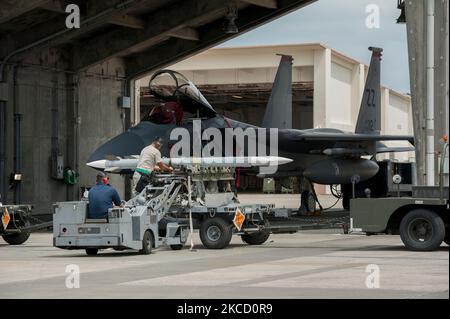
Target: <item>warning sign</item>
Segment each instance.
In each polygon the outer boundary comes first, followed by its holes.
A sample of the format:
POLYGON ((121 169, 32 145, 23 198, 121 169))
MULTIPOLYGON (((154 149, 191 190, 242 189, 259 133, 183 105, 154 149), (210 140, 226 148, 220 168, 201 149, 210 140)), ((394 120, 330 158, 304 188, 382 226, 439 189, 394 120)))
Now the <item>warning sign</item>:
POLYGON ((235 214, 233 221, 234 224, 236 228, 240 231, 244 222, 245 218, 245 216, 241 211, 239 208, 237 208, 235 214))
POLYGON ((9 223, 11 218, 10 219, 10 215, 7 209, 8 208, 5 208, 1 218, 3 227, 3 228, 5 231, 9 223))

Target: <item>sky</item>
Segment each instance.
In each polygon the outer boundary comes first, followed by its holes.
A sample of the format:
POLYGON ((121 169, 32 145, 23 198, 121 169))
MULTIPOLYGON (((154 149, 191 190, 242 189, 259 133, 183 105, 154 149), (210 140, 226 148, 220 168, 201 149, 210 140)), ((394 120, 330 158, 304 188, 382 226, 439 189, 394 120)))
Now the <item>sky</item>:
POLYGON ((383 85, 402 93, 410 93, 406 30, 406 25, 395 23, 401 11, 397 9, 397 0, 318 0, 318 1, 280 18, 237 37, 220 45, 219 47, 229 47, 286 44, 321 43, 363 63, 370 64, 370 53, 367 49, 370 45, 384 48, 381 70, 381 80, 383 85), (373 11, 366 13, 367 5, 377 5, 379 9, 379 28, 370 28, 366 27, 366 21, 373 11))

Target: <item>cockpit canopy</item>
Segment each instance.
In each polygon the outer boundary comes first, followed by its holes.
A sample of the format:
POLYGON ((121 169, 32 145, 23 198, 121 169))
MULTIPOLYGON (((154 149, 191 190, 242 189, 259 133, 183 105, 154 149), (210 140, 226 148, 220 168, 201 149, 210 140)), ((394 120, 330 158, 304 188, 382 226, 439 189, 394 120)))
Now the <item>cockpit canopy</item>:
POLYGON ((151 77, 149 84, 150 93, 159 98, 165 101, 175 101, 181 103, 184 110, 193 114, 197 114, 201 117, 211 117, 216 115, 216 112, 213 108, 193 83, 183 75, 175 71, 169 70, 160 70, 151 77))

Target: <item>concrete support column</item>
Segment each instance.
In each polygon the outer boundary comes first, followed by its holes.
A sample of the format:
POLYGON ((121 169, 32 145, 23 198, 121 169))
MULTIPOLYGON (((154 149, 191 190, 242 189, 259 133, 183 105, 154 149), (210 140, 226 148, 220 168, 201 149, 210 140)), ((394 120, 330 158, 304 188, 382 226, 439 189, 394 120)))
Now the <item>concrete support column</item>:
POLYGON ((5 203, 7 199, 6 192, 7 192, 6 177, 6 113, 8 97, 8 92, 9 88, 7 82, 0 82, 0 198, 0 202, 5 203))
POLYGON ((437 164, 435 153, 440 151, 439 140, 444 134, 448 134, 448 8, 448 0, 418 0, 405 2, 407 26, 409 60, 415 143, 416 149, 417 181, 419 185, 432 184, 432 179, 436 180, 437 164), (429 49, 428 54, 426 49, 428 40, 435 43, 429 49), (427 5, 435 5, 434 11, 429 9, 427 5), (433 104, 433 112, 425 106, 433 104), (430 91, 434 98, 431 104, 430 91), (428 168, 434 171, 427 172, 428 168))
POLYGON ((427 82, 426 86, 427 94, 426 119, 426 180, 428 186, 435 186, 435 154, 434 137, 435 133, 434 128, 434 52, 435 41, 434 36, 434 30, 435 24, 434 20, 435 0, 429 0, 427 3, 427 51, 426 76, 427 82))
POLYGON ((0 202, 6 203, 6 193, 7 189, 6 184, 6 101, 1 99, 0 100, 0 198, 0 202))
MULTIPOLYGON (((22 174, 22 153, 21 130, 21 124, 23 115, 19 113, 15 113, 14 116, 14 174, 22 174)), ((14 204, 21 204, 21 182, 17 182, 19 183, 15 186, 14 195, 14 204)))
POLYGON ((426 8, 425 4, 426 0, 419 0, 415 1, 405 1, 407 28, 408 53, 409 59, 410 81, 410 87, 412 99, 412 104, 415 144, 416 171, 417 181, 418 185, 425 185, 425 158, 426 136, 426 115, 424 106, 426 97, 425 83, 426 79, 425 74, 425 56, 424 52, 425 42, 425 24, 424 26, 426 8))
MULTIPOLYGON (((78 89, 79 76, 76 74, 71 74, 66 76, 67 89, 66 98, 66 107, 67 111, 66 116, 66 121, 67 125, 66 128, 67 144, 66 155, 67 161, 66 165, 78 172, 79 168, 79 128, 80 120, 79 116, 78 89)), ((67 189, 66 200, 71 201, 79 199, 78 185, 73 186, 71 185, 67 185, 67 189)))
MULTIPOLYGON (((438 154, 436 161, 436 175, 440 174, 440 161, 442 157, 442 144, 441 139, 444 135, 449 133, 449 70, 448 66, 449 56, 449 0, 435 1, 435 18, 434 34, 435 41, 434 64, 434 103, 435 107, 434 112, 434 139, 435 149, 438 154)), ((444 185, 449 186, 448 161, 448 152, 446 153, 447 163, 447 167, 444 171, 444 185)), ((439 179, 436 176, 436 181, 439 179)))

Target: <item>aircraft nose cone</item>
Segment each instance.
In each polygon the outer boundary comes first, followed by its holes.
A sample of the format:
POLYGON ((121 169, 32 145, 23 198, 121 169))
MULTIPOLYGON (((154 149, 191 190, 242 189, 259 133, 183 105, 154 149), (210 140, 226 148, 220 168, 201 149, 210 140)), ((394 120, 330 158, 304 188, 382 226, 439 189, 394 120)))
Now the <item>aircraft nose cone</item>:
POLYGON ((141 151, 145 146, 144 140, 138 135, 133 133, 134 132, 127 131, 110 140, 102 145, 92 153, 87 161, 89 163, 105 159, 109 155, 114 155, 120 157, 131 155, 139 155, 141 151))

